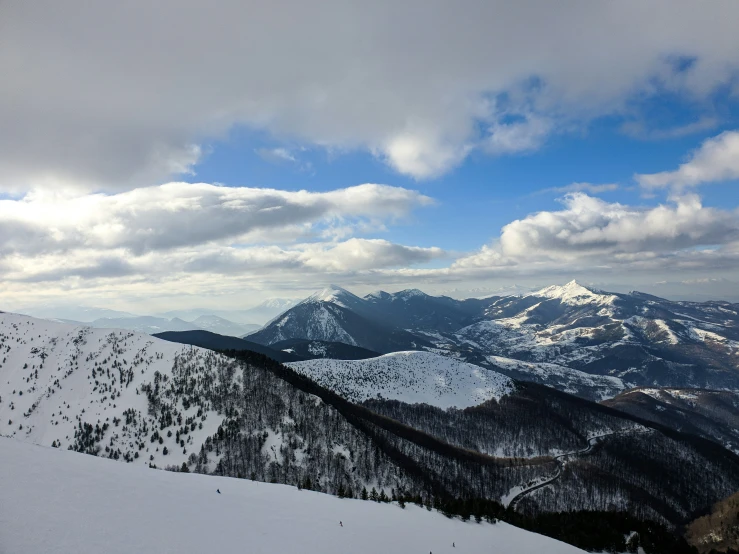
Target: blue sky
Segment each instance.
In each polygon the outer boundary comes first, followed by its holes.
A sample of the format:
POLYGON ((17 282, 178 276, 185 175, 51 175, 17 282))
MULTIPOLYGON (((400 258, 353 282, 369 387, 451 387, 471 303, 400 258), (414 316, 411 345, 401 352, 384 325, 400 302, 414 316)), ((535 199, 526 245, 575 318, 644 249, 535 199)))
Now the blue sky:
MULTIPOLYGON (((448 173, 432 179, 422 180, 398 173, 369 152, 332 152, 320 147, 275 139, 264 133, 240 129, 233 130, 226 139, 209 143, 207 153, 188 179, 222 183, 227 186, 268 187, 289 190, 327 191, 353 184, 380 183, 419 190, 437 200, 438 204, 417 212, 406 222, 374 235, 421 246, 437 246, 450 250, 472 250, 479 248, 481 240, 494 239, 505 224, 537 211, 558 209, 564 192, 560 189, 574 183, 619 184, 619 189, 601 192, 597 195, 610 201, 643 206, 654 206, 665 201, 669 191, 647 195, 634 180, 635 173, 653 173, 676 167, 707 139, 737 127, 739 122, 739 100, 724 93, 712 97, 699 105, 666 95, 633 103, 645 132, 645 136, 632 136, 623 130, 622 126, 633 118, 621 116, 602 117, 575 131, 552 135, 538 150, 501 156, 473 155, 448 173), (710 127, 676 137, 651 137, 646 134, 686 126, 712 113, 723 113, 723 117, 710 127), (266 159, 258 154, 261 149, 285 149, 295 160, 266 159)), ((739 206, 739 189, 735 180, 700 190, 705 205, 718 207, 739 206)))
POLYGON ((0 303, 9 309, 60 302, 146 312, 198 307, 247 307, 269 297, 301 297, 332 282, 360 293, 413 287, 463 297, 578 280, 613 290, 638 289, 674 297, 739 299, 739 46, 737 3, 676 0, 550 3, 544 0, 380 1, 328 0, 314 7, 295 0, 224 2, 216 11, 201 2, 162 0, 154 12, 146 1, 73 5, 45 1, 1 4, 0 46, 0 100, 0 303))

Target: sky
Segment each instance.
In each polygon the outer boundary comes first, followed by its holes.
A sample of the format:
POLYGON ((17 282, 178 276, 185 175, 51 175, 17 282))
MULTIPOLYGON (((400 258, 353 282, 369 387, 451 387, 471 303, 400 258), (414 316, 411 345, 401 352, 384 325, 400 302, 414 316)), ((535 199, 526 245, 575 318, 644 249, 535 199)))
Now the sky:
POLYGON ((0 310, 52 304, 99 306, 144 313, 199 307, 218 309, 248 307, 270 297, 301 297, 332 283, 360 293, 411 288, 463 298, 577 280, 611 290, 642 290, 674 297, 739 300, 739 39, 735 29, 739 6, 734 0, 697 3, 689 0, 518 2, 484 0, 324 1, 317 6, 295 1, 148 2, 0 2, 0 206, 0 310))

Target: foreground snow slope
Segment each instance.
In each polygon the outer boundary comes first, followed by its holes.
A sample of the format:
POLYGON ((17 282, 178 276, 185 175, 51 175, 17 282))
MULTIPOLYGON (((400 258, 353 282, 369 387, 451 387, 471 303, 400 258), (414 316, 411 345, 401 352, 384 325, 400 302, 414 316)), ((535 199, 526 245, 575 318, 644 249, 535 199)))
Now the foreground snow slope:
POLYGON ((463 522, 411 505, 404 510, 395 505, 344 499, 286 486, 227 478, 168 472, 119 463, 86 455, 22 443, 12 439, 0 438, 0 491, 0 552, 19 554, 152 553, 175 552, 179 554, 211 552, 351 554, 390 553, 530 553, 573 554, 582 551, 570 545, 505 524, 463 522))
POLYGON ((513 381, 502 374, 451 358, 424 351, 398 352, 364 360, 343 360, 317 359, 286 364, 296 371, 309 377, 324 386, 352 401, 359 402, 381 395, 384 399, 397 400, 412 404, 423 403, 446 409, 450 407, 464 408, 477 405, 492 399, 498 400, 513 390, 513 381))
MULTIPOLYGON (((204 365, 214 366, 228 364, 229 360, 207 350, 165 341, 145 334, 123 330, 97 329, 54 322, 11 313, 0 313, 0 434, 47 446, 55 442, 64 449, 74 444, 81 424, 87 423, 104 427, 99 444, 133 454, 140 450, 143 455, 138 463, 180 464, 187 458, 173 436, 163 436, 162 445, 152 443, 139 431, 159 428, 149 413, 149 404, 141 386, 151 382, 158 375, 168 378, 175 363, 196 367, 204 365), (161 457, 164 446, 172 453, 166 458, 161 457), (147 447, 145 451, 137 447, 145 442, 147 447)), ((200 447, 205 438, 216 431, 224 417, 210 411, 202 421, 202 428, 193 429, 187 436, 187 448, 192 450, 200 447)), ((199 406, 192 406, 186 414, 194 418, 199 406)))

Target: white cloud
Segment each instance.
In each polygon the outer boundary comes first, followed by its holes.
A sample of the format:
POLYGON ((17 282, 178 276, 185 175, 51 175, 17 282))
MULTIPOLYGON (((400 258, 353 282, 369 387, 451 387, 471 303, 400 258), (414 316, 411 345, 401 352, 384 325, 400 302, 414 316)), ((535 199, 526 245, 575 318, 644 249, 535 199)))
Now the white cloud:
POLYGON ((271 163, 282 163, 289 162, 293 163, 298 162, 296 158, 288 149, 280 147, 275 148, 262 148, 256 149, 256 153, 264 160, 271 163))
POLYGON ((649 140, 658 140, 679 138, 693 134, 713 129, 718 126, 720 122, 718 118, 714 116, 704 116, 695 121, 685 124, 667 128, 652 128, 643 121, 629 121, 621 125, 621 131, 629 136, 640 139, 649 140))
POLYGON ((538 149, 552 130, 553 125, 551 121, 535 116, 531 116, 522 121, 511 123, 496 123, 489 130, 490 135, 486 142, 486 149, 490 152, 496 154, 502 154, 523 153, 538 149))
POLYGON ((248 188, 232 188, 203 184, 172 183, 113 194, 78 194, 38 191, 19 199, 0 199, 0 298, 41 297, 48 291, 66 289, 95 295, 107 290, 111 295, 137 290, 140 294, 161 295, 160 289, 166 282, 167 294, 186 294, 230 287, 256 280, 272 282, 323 280, 326 274, 344 275, 426 263, 446 255, 440 248, 398 245, 386 240, 361 238, 349 235, 376 230, 407 215, 415 208, 431 204, 433 200, 415 191, 382 185, 368 184, 317 193, 248 188), (33 283, 44 283, 44 291, 40 291, 33 283))
POLYGON ((734 29, 739 10, 737 2, 696 3, 692 0, 551 3, 543 0, 466 0, 462 2, 329 0, 317 6, 293 0, 266 3, 226 0, 215 11, 203 2, 160 0, 154 10, 149 1, 97 2, 41 0, 3 3, 0 21, 0 152, 0 188, 5 191, 63 184, 102 190, 164 182, 174 173, 191 171, 202 155, 197 146, 225 136, 233 126, 243 125, 292 144, 313 144, 341 150, 362 149, 377 153, 395 169, 418 178, 434 177, 457 165, 474 147, 504 154, 536 148, 551 130, 540 122, 551 120, 556 127, 622 111, 629 101, 662 90, 688 94, 699 103, 721 86, 734 86, 738 63, 739 37, 734 29), (531 122, 513 125, 505 119, 510 113, 530 113, 531 122), (676 70, 674 55, 695 58, 689 70, 676 70), (487 144, 485 128, 494 131, 487 144))
POLYGON ((699 185, 706 183, 739 179, 739 131, 726 131, 717 136, 704 141, 700 147, 691 154, 690 159, 676 170, 650 174, 639 174, 634 177, 643 188, 661 188, 668 187, 681 188, 699 185))
POLYGON ((579 182, 560 187, 553 187, 541 190, 535 194, 539 194, 549 192, 563 193, 582 192, 590 194, 599 194, 605 192, 611 192, 619 189, 621 187, 616 183, 609 183, 597 184, 582 182, 579 182))
POLYGON ((739 245, 739 212, 704 207, 696 195, 677 196, 668 204, 650 208, 641 208, 606 202, 579 192, 569 194, 564 198, 565 208, 558 211, 542 211, 503 226, 499 239, 494 244, 483 247, 479 252, 457 260, 451 268, 455 270, 498 270, 512 267, 517 271, 550 272, 561 266, 572 272, 598 267, 625 268, 629 267, 652 270, 665 269, 674 264, 690 265, 696 263, 723 265, 727 262, 735 266, 739 261, 735 254, 739 245))
POLYGON ((470 146, 444 142, 423 134, 402 134, 391 139, 382 149, 387 163, 399 172, 421 179, 438 176, 461 162, 468 153, 470 146))
POLYGON ((303 191, 292 192, 270 189, 224 187, 207 184, 170 183, 121 193, 65 196, 57 193, 36 192, 18 200, 0 200, 0 255, 16 254, 27 255, 81 248, 126 249, 135 254, 201 245, 214 242, 247 243, 270 241, 283 242, 305 238, 336 222, 345 227, 365 226, 403 217, 416 207, 432 204, 431 199, 414 191, 385 185, 367 184, 320 193, 303 191))
POLYGON ((355 271, 408 266, 427 262, 445 255, 444 251, 436 247, 426 248, 405 246, 391 243, 385 240, 377 239, 370 240, 353 238, 327 249, 321 247, 309 249, 303 254, 302 258, 306 266, 318 271, 334 272, 341 271, 355 271))

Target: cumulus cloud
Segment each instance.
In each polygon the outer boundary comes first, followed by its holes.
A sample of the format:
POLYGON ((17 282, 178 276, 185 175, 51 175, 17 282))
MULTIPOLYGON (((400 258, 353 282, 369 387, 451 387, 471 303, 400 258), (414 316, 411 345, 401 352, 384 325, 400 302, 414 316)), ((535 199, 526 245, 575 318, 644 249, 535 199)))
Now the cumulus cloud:
POLYGON ((0 186, 4 190, 25 190, 34 186, 78 186, 101 190, 166 182, 173 173, 191 172, 211 140, 218 140, 237 124, 268 134, 276 140, 374 152, 399 172, 421 178, 437 176, 460 162, 473 148, 500 153, 527 151, 543 143, 551 129, 621 111, 631 100, 662 91, 687 92, 699 102, 722 86, 735 86, 739 40, 733 25, 739 17, 739 4, 732 2, 697 3, 691 0, 551 3, 543 0, 446 2, 438 0, 377 1, 329 0, 317 6, 294 0, 278 0, 270 3, 228 0, 213 6, 191 0, 144 1, 100 2, 39 0, 32 2, 3 2, 0 13, 0 121, 0 186), (675 67, 675 54, 695 60, 688 68, 675 67), (526 124, 507 121, 510 113, 527 113, 526 124))
POLYGON ((522 153, 538 149, 550 132, 553 126, 552 121, 539 117, 529 117, 522 121, 511 123, 496 123, 489 130, 489 137, 486 142, 486 148, 489 152, 498 154, 522 153))
POLYGON ((654 189, 667 187, 682 188, 700 185, 706 183, 739 179, 739 131, 726 131, 715 137, 706 140, 690 155, 690 159, 675 170, 649 174, 636 174, 636 180, 642 187, 654 189))
POLYGON ((78 248, 125 249, 137 255, 152 251, 158 251, 222 241, 251 243, 268 240, 283 241, 304 238, 337 221, 348 226, 387 221, 405 216, 414 208, 432 203, 430 198, 412 190, 383 185, 367 184, 325 192, 289 191, 270 189, 221 187, 209 184, 171 183, 114 194, 64 195, 39 191, 16 200, 0 200, 0 254, 37 254, 78 248))
POLYGON ((408 215, 413 209, 431 204, 433 200, 415 191, 383 185, 367 184, 324 192, 288 191, 269 189, 220 187, 209 184, 171 183, 114 194, 75 194, 38 191, 17 199, 0 200, 0 297, 18 292, 13 284, 45 283, 59 289, 120 291, 145 288, 149 295, 165 282, 169 291, 199 290, 226 287, 254 279, 281 280, 322 279, 325 274, 343 275, 419 265, 447 255, 440 248, 399 245, 386 240, 350 236, 377 230, 408 215))
POLYGON ((557 211, 542 211, 504 225, 498 240, 475 253, 457 260, 452 267, 459 272, 467 269, 490 270, 513 267, 520 271, 552 271, 556 265, 566 265, 569 271, 577 271, 585 267, 637 267, 645 269, 665 269, 672 263, 726 263, 727 255, 733 265, 739 261, 734 254, 739 244, 739 212, 704 207, 697 195, 686 195, 673 198, 670 203, 647 209, 612 203, 579 192, 568 194, 564 200, 564 209, 557 211))

